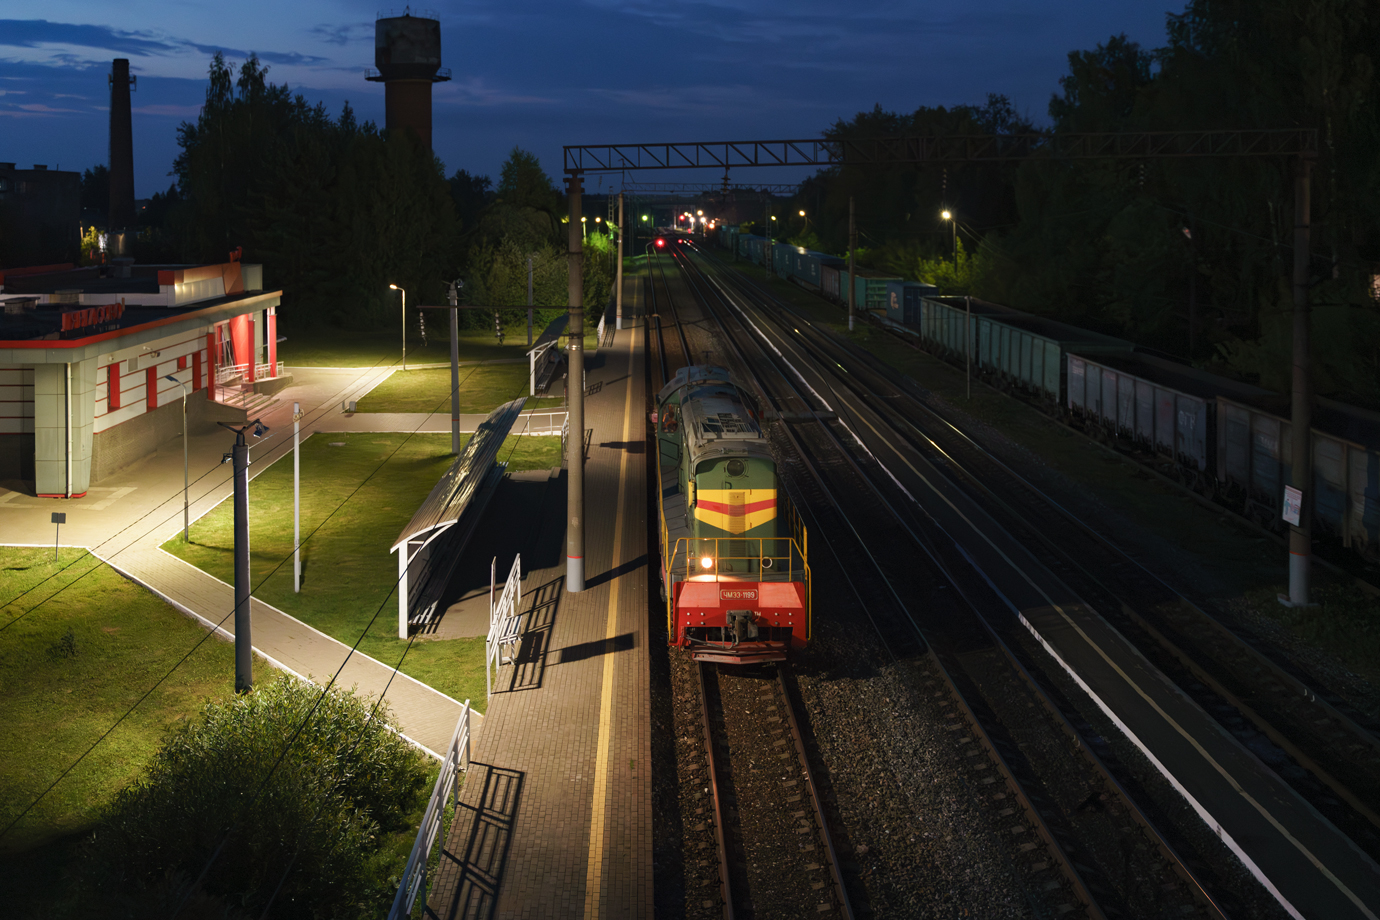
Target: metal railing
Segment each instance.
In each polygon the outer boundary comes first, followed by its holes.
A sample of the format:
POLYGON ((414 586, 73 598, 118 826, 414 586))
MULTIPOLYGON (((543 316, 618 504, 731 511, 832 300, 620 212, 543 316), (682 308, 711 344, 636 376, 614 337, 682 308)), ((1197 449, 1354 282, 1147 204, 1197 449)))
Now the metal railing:
POLYGON ((468 770, 470 756, 471 720, 471 706, 467 699, 464 704, 449 746, 443 758, 439 774, 402 876, 396 896, 387 916, 387 920, 403 920, 410 917, 418 895, 425 891, 427 869, 432 849, 442 829, 447 805, 454 798, 458 797, 458 774, 468 770))
POLYGON ((523 615, 518 612, 521 604, 521 561, 518 553, 505 582, 502 593, 496 603, 493 597, 493 586, 491 582, 491 611, 489 631, 486 640, 486 693, 491 697, 492 692, 491 665, 496 669, 504 664, 513 662, 516 655, 516 647, 521 638, 523 615))
POLYGON ((248 364, 226 364, 215 367, 215 379, 217 385, 224 385, 236 380, 243 379, 247 374, 248 368, 248 364))
POLYGON ((283 375, 284 363, 280 361, 275 364, 255 364, 254 380, 256 381, 275 378, 283 375))
POLYGON ((553 411, 524 413, 523 417, 526 421, 522 430, 514 433, 521 435, 553 435, 560 433, 563 437, 568 427, 568 410, 554 410, 553 411), (537 418, 546 419, 545 426, 534 425, 532 420, 537 418), (556 418, 561 418, 561 424, 557 427, 556 418))

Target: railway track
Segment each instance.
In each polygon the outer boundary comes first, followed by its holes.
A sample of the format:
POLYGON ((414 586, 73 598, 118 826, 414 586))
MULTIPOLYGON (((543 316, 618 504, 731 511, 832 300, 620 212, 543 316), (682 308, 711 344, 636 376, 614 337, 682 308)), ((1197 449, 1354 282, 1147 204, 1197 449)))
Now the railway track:
POLYGON ((1371 724, 1340 701, 1318 691, 1306 677, 1236 634, 1205 610, 1206 604, 1179 591, 968 437, 932 407, 901 375, 889 372, 799 316, 791 315, 792 328, 804 333, 797 339, 822 366, 847 369, 835 378, 891 425, 890 431, 920 453, 957 488, 963 489, 1033 553, 1039 561, 1090 603, 1158 667, 1232 735, 1268 763, 1296 791, 1374 858, 1380 858, 1380 740, 1371 724))
MULTIPOLYGON (((910 543, 921 547, 941 573, 947 567, 909 521, 885 510, 886 498, 876 492, 850 515, 839 495, 847 495, 854 504, 868 490, 867 475, 852 461, 831 424, 832 408, 817 393, 803 392, 765 346, 749 356, 743 345, 757 340, 748 322, 713 306, 714 293, 700 286, 701 301, 720 324, 724 337, 787 424, 781 428, 810 495, 799 506, 832 511, 836 521, 814 525, 815 534, 852 531, 890 597, 891 615, 880 615, 876 596, 853 584, 858 610, 866 611, 894 657, 923 654, 928 685, 942 684, 958 721, 951 723, 955 745, 970 744, 973 756, 985 754, 996 775, 980 777, 998 817, 1010 821, 1005 829, 1013 835, 1030 835, 1017 845, 1023 868, 1030 876, 1027 897, 1044 911, 1057 915, 1079 908, 1089 917, 1132 916, 1125 884, 1119 893, 1094 861, 1085 854, 1099 838, 1123 839, 1137 820, 1153 834, 1153 824, 1134 806, 1081 821, 1076 831, 1016 739, 1020 728, 1012 718, 999 716, 988 698, 1008 698, 1013 686, 1034 695, 1072 737, 1078 733, 995 634, 959 602, 939 603, 924 625, 910 613, 919 599, 898 588, 887 572, 908 572, 915 588, 914 564, 867 548, 870 543, 898 548, 910 543), (1002 668, 1010 679, 998 691, 992 688, 992 670, 1002 668), (854 518, 862 523, 874 540, 865 540, 854 518), (925 636, 936 637, 926 652, 925 636)), ((1158 849, 1151 900, 1171 909, 1191 908, 1193 893, 1215 909, 1214 903, 1167 839, 1149 839, 1147 849, 1158 849), (1171 883, 1168 897, 1164 885, 1176 870, 1192 889, 1171 883)), ((1128 798, 1094 752, 1087 751, 1082 786, 1092 781, 1121 798, 1128 798)), ((939 593, 941 577, 919 593, 939 593)), ((1142 905, 1147 892, 1134 892, 1142 905)))
MULTIPOLYGON (((713 285, 755 304, 753 330, 785 361, 822 368, 813 385, 842 409, 863 460, 881 482, 889 478, 908 499, 910 494, 872 451, 890 450, 888 462, 904 464, 945 502, 944 492, 962 491, 1019 549, 1086 599, 1243 746, 1269 765, 1310 805, 1351 836, 1353 843, 1375 856, 1376 757, 1373 732, 1338 703, 1312 691, 1307 681, 1238 637, 1189 599, 1039 492, 930 408, 902 377, 885 372, 869 359, 741 280, 722 277, 713 285), (777 326, 772 341, 755 323, 777 326)), ((1215 871, 1191 854, 1177 870, 1194 884, 1205 907, 1237 914, 1265 909, 1233 898, 1220 858, 1215 871)), ((1106 730, 1096 731, 1065 699, 1059 706, 1074 737, 1091 750, 1107 751, 1106 730)), ((1145 817, 1154 806, 1135 791, 1137 777, 1109 762, 1113 779, 1129 789, 1145 817)), ((1176 836, 1173 828, 1151 818, 1146 823, 1165 845, 1176 836)), ((1031 656, 1010 633, 1011 651, 1029 665, 1031 656)), ((1364 908, 1343 883, 1336 887, 1364 912, 1364 908)), ((1042 681, 1058 700, 1058 679, 1042 681)), ((1364 875, 1366 863, 1344 855, 1364 875)))
POLYGON ((769 665, 730 669, 702 663, 695 666, 702 721, 706 820, 694 825, 695 832, 713 837, 717 854, 718 898, 701 898, 698 907, 706 913, 718 910, 723 918, 819 916, 852 919, 854 915, 843 881, 843 874, 792 701, 785 666, 769 665))

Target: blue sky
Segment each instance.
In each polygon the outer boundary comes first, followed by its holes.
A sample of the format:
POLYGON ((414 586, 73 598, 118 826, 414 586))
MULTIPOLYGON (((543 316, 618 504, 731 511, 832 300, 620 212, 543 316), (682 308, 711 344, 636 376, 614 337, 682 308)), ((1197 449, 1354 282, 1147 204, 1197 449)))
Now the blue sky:
MULTIPOLYGON (((1163 43, 1165 14, 1182 6, 1159 0, 1001 0, 878 2, 802 0, 577 0, 557 3, 550 0, 430 0, 442 23, 443 62, 455 79, 435 87, 433 147, 450 172, 462 168, 496 177, 503 158, 515 144, 536 152, 549 174, 558 179, 562 144, 807 137, 862 109, 981 103, 989 92, 1006 93, 1023 112, 1042 122, 1070 50, 1091 48, 1119 31, 1152 48, 1163 43)), ((169 185, 178 123, 195 119, 205 91, 207 64, 218 48, 235 62, 254 52, 271 66, 269 78, 337 111, 347 98, 363 119, 383 120, 383 87, 363 80, 373 61, 373 22, 381 7, 351 0, 241 0, 233 5, 185 0, 46 0, 42 4, 0 0, 0 160, 79 170, 107 160, 107 75, 111 58, 128 57, 139 84, 133 99, 137 195, 144 197, 169 185)), ((761 181, 797 181, 803 173, 755 174, 761 181)))

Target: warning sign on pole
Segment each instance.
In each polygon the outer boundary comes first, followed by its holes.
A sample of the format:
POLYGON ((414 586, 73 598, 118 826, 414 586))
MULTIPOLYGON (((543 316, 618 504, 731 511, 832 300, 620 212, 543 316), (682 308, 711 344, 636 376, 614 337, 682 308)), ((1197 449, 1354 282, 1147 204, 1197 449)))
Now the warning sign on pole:
POLYGON ((1302 491, 1291 486, 1285 486, 1282 519, 1293 526, 1299 526, 1300 522, 1302 495, 1302 491))

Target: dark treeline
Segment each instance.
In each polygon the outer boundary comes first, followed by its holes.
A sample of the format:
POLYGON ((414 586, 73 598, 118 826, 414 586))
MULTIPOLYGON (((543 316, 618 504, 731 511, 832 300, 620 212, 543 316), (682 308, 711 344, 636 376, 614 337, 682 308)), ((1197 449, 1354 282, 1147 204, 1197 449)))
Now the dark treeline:
MULTIPOLYGON (((820 244, 836 253, 846 247, 847 195, 856 194, 865 263, 1120 336, 1287 391, 1289 377, 1294 162, 1264 159, 1029 162, 1019 165, 834 170, 804 184, 800 206, 817 209, 820 244), (953 273, 950 227, 937 216, 944 205, 954 209, 961 243, 977 252, 953 273)), ((1090 51, 1070 53, 1070 69, 1048 108, 1055 132, 1090 132, 1303 127, 1318 129, 1321 149, 1313 174, 1312 300, 1316 378, 1319 392, 1370 405, 1380 404, 1380 324, 1372 278, 1380 267, 1380 161, 1375 155, 1380 127, 1373 49, 1380 45, 1380 6, 1334 0, 1192 0, 1182 14, 1168 16, 1166 45, 1149 51, 1119 35, 1090 51)), ((1029 128, 998 95, 984 107, 923 108, 908 117, 875 110, 833 126, 831 136, 1022 131, 1029 128)))
MULTIPOLYGON (((407 289, 409 305, 445 303, 447 282, 460 278, 464 303, 503 305, 526 304, 526 259, 533 258, 536 304, 567 303, 566 203, 534 156, 515 147, 497 183, 460 168, 447 180, 443 164, 409 132, 384 132, 370 122, 359 123, 347 102, 338 116, 267 80, 267 68, 252 56, 237 68, 217 53, 211 64, 205 104, 195 123, 184 122, 178 130, 181 152, 175 162, 176 185, 150 202, 134 254, 141 260, 221 261, 238 248, 246 261, 264 264, 266 286, 283 289, 283 323, 297 326, 327 323, 365 330, 391 321, 398 299, 390 284, 407 289)), ((606 259, 586 258, 586 305, 602 305, 611 290, 606 259)), ((84 183, 84 195, 95 208, 107 177, 93 169, 84 183)), ((466 323, 491 329, 492 317, 464 310, 466 323)), ((607 252, 606 237, 592 237, 587 248, 607 252)))

